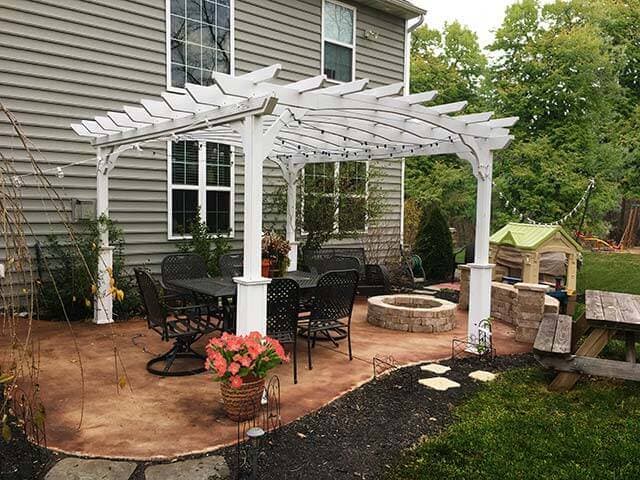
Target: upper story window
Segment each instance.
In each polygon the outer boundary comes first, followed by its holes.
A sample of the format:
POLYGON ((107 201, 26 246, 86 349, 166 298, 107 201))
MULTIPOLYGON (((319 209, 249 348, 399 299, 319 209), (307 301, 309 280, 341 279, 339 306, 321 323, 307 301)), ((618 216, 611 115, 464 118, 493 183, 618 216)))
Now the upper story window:
POLYGON ((355 75, 355 39, 356 11, 354 7, 329 0, 325 0, 323 4, 323 72, 330 79, 342 82, 348 82, 353 80, 355 75))
POLYGON ((167 8, 169 12, 167 27, 170 37, 168 60, 170 67, 168 71, 168 86, 183 88, 186 82, 195 84, 208 85, 212 83, 211 75, 213 71, 231 73, 231 17, 230 0, 167 0, 167 8))

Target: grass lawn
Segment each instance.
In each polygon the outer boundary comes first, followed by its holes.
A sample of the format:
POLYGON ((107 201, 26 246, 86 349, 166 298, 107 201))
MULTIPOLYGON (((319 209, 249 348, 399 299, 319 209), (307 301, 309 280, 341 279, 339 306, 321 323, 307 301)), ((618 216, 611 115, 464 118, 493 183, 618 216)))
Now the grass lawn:
POLYGON ((622 292, 636 294, 640 294, 640 255, 632 254, 599 253, 585 252, 583 255, 584 259, 582 267, 578 273, 577 280, 577 289, 579 293, 583 293, 585 289, 590 289, 622 292))
POLYGON ((595 381, 582 382, 571 392, 564 394, 549 393, 546 389, 549 379, 540 369, 531 368, 510 371, 502 375, 499 380, 483 389, 454 411, 454 423, 445 432, 408 452, 389 476, 389 480, 473 479, 615 479, 640 478, 640 385, 595 381))

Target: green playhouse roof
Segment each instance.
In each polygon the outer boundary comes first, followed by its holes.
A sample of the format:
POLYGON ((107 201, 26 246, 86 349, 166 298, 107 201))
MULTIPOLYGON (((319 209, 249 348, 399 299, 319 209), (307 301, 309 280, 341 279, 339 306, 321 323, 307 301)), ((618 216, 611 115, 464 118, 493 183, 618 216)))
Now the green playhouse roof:
POLYGON ((514 223, 509 223, 489 237, 492 244, 507 245, 526 250, 535 250, 558 232, 580 251, 581 247, 561 226, 514 223))

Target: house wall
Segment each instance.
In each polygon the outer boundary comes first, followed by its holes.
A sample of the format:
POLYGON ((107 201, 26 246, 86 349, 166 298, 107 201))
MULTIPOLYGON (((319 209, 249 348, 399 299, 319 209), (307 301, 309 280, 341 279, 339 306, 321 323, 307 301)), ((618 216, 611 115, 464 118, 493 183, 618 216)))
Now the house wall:
MULTIPOLYGON (((17 118, 34 147, 34 153, 42 168, 51 168, 89 159, 96 154, 87 141, 78 137, 69 127, 70 123, 112 110, 121 110, 123 104, 135 104, 142 98, 155 97, 166 88, 165 0, 3 0, 0 4, 0 100, 17 118)), ((282 83, 320 74, 321 0, 293 0, 281 1, 235 0, 235 69, 237 75, 275 63, 283 64, 282 83)), ((131 265, 147 264, 156 271, 163 256, 176 250, 175 242, 167 240, 167 165, 165 144, 154 144, 137 153, 122 155, 110 177, 110 215, 125 231, 127 263, 131 265)), ((357 78, 370 77, 372 86, 401 81, 403 77, 404 20, 357 4, 357 78), (366 40, 363 33, 371 28, 380 34, 377 40, 366 40)), ((55 207, 38 184, 36 177, 27 177, 20 191, 24 210, 37 238, 65 231, 55 207)), ((95 201, 95 160, 65 169, 63 179, 51 174, 46 177, 63 200, 63 209, 69 214, 73 199, 95 201)), ((390 162, 385 168, 383 188, 387 192, 390 208, 383 220, 386 240, 399 236, 401 171, 399 162, 390 162)), ((27 154, 4 116, 0 114, 0 154, 14 160, 17 173, 31 172, 27 154)), ((234 248, 241 247, 243 198, 243 155, 236 155, 235 224, 234 248)), ((267 165, 265 171, 265 190, 268 196, 281 180, 277 168, 267 165)), ((0 262, 6 258, 5 249, 0 249, 0 262)))

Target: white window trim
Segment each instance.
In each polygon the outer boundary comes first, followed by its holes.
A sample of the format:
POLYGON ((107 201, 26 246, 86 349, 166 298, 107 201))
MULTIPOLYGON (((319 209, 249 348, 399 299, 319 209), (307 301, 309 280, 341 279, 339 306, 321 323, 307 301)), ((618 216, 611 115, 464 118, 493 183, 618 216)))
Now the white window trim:
MULTIPOLYGON (((324 74, 325 66, 325 42, 352 49, 352 73, 350 81, 354 81, 356 77, 356 55, 357 11, 357 7, 334 0, 322 0, 321 23, 321 59, 320 74, 324 74), (327 2, 342 6, 353 11, 353 36, 352 45, 344 44, 346 43, 325 39, 325 14, 325 4, 327 2)), ((331 79, 327 79, 327 82, 339 84, 347 82, 331 79)))
MULTIPOLYGON (((171 81, 171 0, 165 0, 165 47, 166 53, 165 57, 166 67, 165 77, 166 81, 166 87, 167 91, 177 93, 184 93, 187 91, 183 88, 173 87, 171 81)), ((230 14, 230 74, 235 76, 235 0, 230 0, 229 4, 230 14)))
POLYGON ((232 145, 230 148, 230 187, 206 186, 206 151, 205 144, 214 142, 199 142, 198 159, 198 185, 181 185, 172 183, 172 142, 167 142, 167 230, 168 240, 186 240, 192 237, 189 235, 176 235, 172 230, 172 215, 173 211, 172 200, 172 192, 174 189, 179 190, 193 190, 198 191, 198 206, 201 211, 201 215, 205 215, 204 221, 206 218, 206 213, 203 207, 206 203, 206 195, 207 191, 222 191, 229 192, 230 196, 229 214, 230 218, 229 222, 230 228, 228 235, 213 234, 231 239, 235 238, 235 149, 232 145))
MULTIPOLYGON (((339 205, 339 168, 345 162, 334 162, 334 193, 329 193, 319 194, 333 199, 336 204, 333 233, 340 233, 339 226, 339 214, 340 210, 339 205)), ((366 175, 365 190, 364 194, 344 194, 354 198, 364 197, 367 203, 369 200, 369 183, 370 161, 364 161, 366 175)), ((304 179, 305 171, 303 167, 301 171, 302 179, 301 187, 300 204, 302 215, 304 215, 304 179)), ((366 234, 369 230, 369 219, 365 212, 365 229, 353 233, 361 233, 366 234)), ((304 237, 309 234, 303 229, 304 219, 300 228, 300 235, 304 237)))

